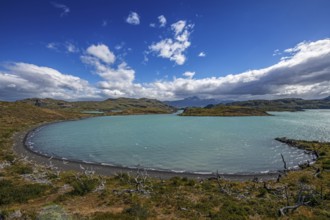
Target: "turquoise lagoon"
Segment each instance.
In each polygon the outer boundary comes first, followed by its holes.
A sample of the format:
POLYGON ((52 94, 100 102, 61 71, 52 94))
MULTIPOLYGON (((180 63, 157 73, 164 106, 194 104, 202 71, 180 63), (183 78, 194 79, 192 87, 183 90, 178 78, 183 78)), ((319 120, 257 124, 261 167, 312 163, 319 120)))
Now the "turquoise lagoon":
POLYGON ((270 112, 275 116, 247 117, 180 117, 175 114, 164 115, 112 116, 90 118, 82 120, 57 123, 41 127, 31 133, 27 139, 27 145, 34 151, 50 156, 67 159, 129 167, 142 167, 152 169, 206 173, 218 171, 222 173, 249 173, 274 171, 282 169, 283 165, 280 154, 283 154, 288 164, 292 168, 308 160, 311 161, 313 156, 306 154, 301 150, 290 147, 273 139, 277 137, 285 137, 297 139, 325 141, 330 141, 330 110, 308 110, 303 112, 270 112))

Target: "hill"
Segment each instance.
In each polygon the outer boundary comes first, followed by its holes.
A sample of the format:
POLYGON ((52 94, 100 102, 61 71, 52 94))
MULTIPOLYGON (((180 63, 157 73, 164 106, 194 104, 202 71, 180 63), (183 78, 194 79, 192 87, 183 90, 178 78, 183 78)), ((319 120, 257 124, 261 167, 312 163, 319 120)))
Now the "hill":
MULTIPOLYGON (((44 165, 38 164, 23 155, 14 154, 12 134, 16 131, 21 131, 25 128, 44 122, 49 122, 58 120, 78 118, 82 116, 62 109, 48 109, 21 102, 0 102, 0 219, 49 219, 49 216, 61 216, 66 219, 156 219, 160 217, 164 219, 189 219, 193 216, 199 219, 301 219, 306 216, 310 219, 328 219, 330 203, 330 168, 330 143, 311 141, 294 140, 283 138, 275 139, 319 156, 315 163, 300 164, 301 170, 293 171, 286 169, 285 154, 282 158, 284 165, 284 169, 276 180, 269 181, 260 176, 244 182, 227 180, 220 174, 214 172, 214 177, 202 179, 196 179, 192 177, 151 178, 146 171, 119 172, 114 176, 102 176, 97 173, 93 175, 91 171, 85 170, 86 164, 80 172, 58 170, 50 159, 46 159, 49 163, 44 165)), ((225 107, 229 109, 234 107, 225 107)))
POLYGON ((113 99, 109 99, 102 101, 83 101, 71 102, 46 98, 47 99, 32 98, 30 99, 25 99, 17 102, 25 103, 43 108, 54 109, 62 109, 63 111, 79 113, 85 111, 98 111, 103 112, 107 115, 120 114, 147 114, 154 113, 152 114, 163 113, 173 113, 176 109, 155 99, 149 99, 143 98, 139 99, 123 98, 113 99))
POLYGON ((269 114, 264 111, 252 108, 237 106, 211 106, 213 107, 197 108, 187 108, 179 115, 182 116, 268 116, 269 114))
POLYGON ((301 111, 305 109, 330 109, 330 99, 326 98, 327 99, 311 100, 307 100, 295 98, 288 98, 288 99, 266 100, 256 100, 242 101, 223 104, 219 104, 218 106, 239 106, 246 107, 263 110, 264 111, 301 111))

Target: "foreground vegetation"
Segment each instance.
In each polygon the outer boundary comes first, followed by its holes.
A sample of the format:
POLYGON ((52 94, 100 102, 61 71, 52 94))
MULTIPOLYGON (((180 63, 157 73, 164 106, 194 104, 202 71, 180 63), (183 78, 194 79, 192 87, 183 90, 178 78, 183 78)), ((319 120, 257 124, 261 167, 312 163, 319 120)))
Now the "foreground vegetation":
MULTIPOLYGON (((61 172, 52 166, 41 166, 23 157, 15 155, 12 150, 12 136, 14 132, 45 122, 79 118, 83 115, 65 111, 37 107, 24 103, 12 103, 0 102, 0 218, 17 219, 48 219, 56 217, 60 219, 236 219, 330 219, 330 143, 325 143, 288 140, 294 146, 298 146, 309 151, 316 151, 319 158, 316 163, 301 165, 305 169, 298 171, 285 170, 277 181, 263 181, 257 180, 245 182, 230 182, 225 180, 218 174, 214 178, 201 180, 175 177, 167 180, 149 178, 147 172, 141 171, 126 173, 119 173, 113 177, 98 176, 92 172, 61 172)), ((283 155, 284 162, 287 155, 283 155)))
POLYGON ((247 107, 235 106, 207 106, 204 108, 195 107, 193 108, 187 108, 179 115, 182 116, 268 116, 270 115, 266 112, 262 110, 247 107))

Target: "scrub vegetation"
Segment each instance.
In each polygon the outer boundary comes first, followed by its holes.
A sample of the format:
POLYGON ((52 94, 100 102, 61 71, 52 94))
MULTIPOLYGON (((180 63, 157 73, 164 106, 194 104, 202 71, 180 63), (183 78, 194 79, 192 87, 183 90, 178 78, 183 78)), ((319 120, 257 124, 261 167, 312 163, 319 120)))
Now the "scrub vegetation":
POLYGON ((247 107, 235 106, 208 106, 204 108, 187 108, 179 115, 182 116, 268 116, 270 115, 266 112, 262 110, 247 107))
MULTIPOLYGON (((31 219, 42 218, 44 214, 51 215, 66 216, 71 219, 236 219, 330 219, 330 143, 325 143, 290 140, 282 138, 278 141, 284 141, 294 147, 299 147, 315 154, 319 157, 314 164, 301 164, 301 170, 291 171, 283 167, 283 171, 277 180, 271 181, 263 181, 256 179, 250 181, 238 182, 228 181, 218 174, 209 179, 194 179, 175 177, 168 179, 158 179, 149 177, 147 172, 140 170, 135 172, 121 173, 111 177, 99 176, 93 172, 59 171, 55 167, 39 165, 22 156, 14 154, 12 147, 13 143, 12 135, 17 132, 41 123, 80 118, 86 116, 72 111, 57 109, 40 108, 30 104, 18 102, 14 103, 0 102, 0 219, 4 218, 31 219)), ((282 155, 284 164, 286 155, 282 155)))

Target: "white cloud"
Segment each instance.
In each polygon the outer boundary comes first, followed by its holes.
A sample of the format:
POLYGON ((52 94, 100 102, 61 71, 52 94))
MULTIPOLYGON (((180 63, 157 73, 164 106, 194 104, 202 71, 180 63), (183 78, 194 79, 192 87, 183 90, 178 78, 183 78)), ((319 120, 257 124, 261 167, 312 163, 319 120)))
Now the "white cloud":
POLYGON ((79 51, 79 49, 72 43, 68 41, 67 41, 63 43, 55 42, 48 43, 46 46, 46 48, 57 52, 76 53, 80 52, 79 51))
POLYGON ((45 46, 48 47, 46 48, 57 51, 58 50, 58 46, 60 46, 56 43, 53 42, 49 43, 45 46))
POLYGON ((282 54, 279 49, 276 49, 275 51, 274 49, 273 56, 277 56, 282 54))
POLYGON ((108 25, 108 21, 107 20, 103 20, 102 23, 102 27, 106 27, 108 25))
POLYGON ((48 97, 60 99, 91 99, 100 98, 97 89, 93 88, 88 82, 72 75, 64 74, 52 68, 39 66, 33 64, 23 63, 10 63, 5 65, 5 71, 0 73, 0 100, 12 100, 35 97, 39 97, 44 98, 48 97))
POLYGON ((195 73, 196 72, 190 72, 188 71, 182 74, 182 75, 189 78, 190 79, 192 79, 194 77, 195 73))
POLYGON ((160 27, 165 27, 167 22, 167 21, 164 15, 160 15, 159 17, 158 15, 159 24, 160 22, 160 27))
POLYGON ((142 84, 134 82, 135 78, 135 70, 123 61, 119 65, 103 62, 103 57, 86 54, 80 58, 83 62, 93 67, 95 73, 102 78, 95 86, 91 86, 88 82, 77 77, 61 73, 55 69, 23 63, 13 63, 5 66, 6 70, 0 72, 0 99, 11 100, 36 96, 66 99, 97 98, 117 97, 121 96, 139 98, 144 97, 165 100, 171 100, 194 96, 209 98, 238 99, 281 98, 291 97, 310 98, 322 98, 330 95, 330 38, 312 42, 304 42, 286 50, 290 53, 289 57, 271 66, 262 69, 250 70, 237 74, 230 74, 226 76, 218 77, 194 78, 196 72, 184 72, 181 77, 170 79, 164 79, 142 84))
POLYGON ((198 57, 206 57, 206 56, 205 52, 200 52, 198 55, 198 57))
POLYGON ((67 42, 65 44, 66 49, 68 53, 75 53, 79 52, 79 50, 73 43, 67 42))
POLYGON ((181 20, 171 25, 171 28, 174 33, 174 37, 172 38, 167 38, 160 41, 149 46, 149 50, 154 53, 155 53, 159 56, 157 57, 167 58, 179 65, 183 65, 186 61, 186 57, 184 53, 187 48, 192 44, 189 40, 190 35, 193 27, 193 25, 187 25, 186 22, 181 20))
POLYGON ((70 12, 70 8, 67 6, 63 4, 60 4, 55 2, 51 2, 52 5, 56 8, 58 8, 62 10, 62 12, 60 16, 62 17, 66 15, 70 12))
POLYGON ((139 25, 140 23, 140 16, 135 12, 130 12, 130 13, 126 19, 126 22, 133 25, 139 25))
POLYGON ((97 58, 104 62, 105 63, 111 64, 115 62, 116 57, 115 56, 109 49, 106 45, 102 44, 94 45, 94 44, 90 46, 89 46, 86 51, 87 54, 97 58))
MULTIPOLYGON (((100 53, 97 53, 93 50, 88 50, 95 47, 92 44, 87 50, 88 55, 81 56, 82 62, 91 66, 94 68, 94 72, 102 78, 102 81, 98 82, 97 86, 101 93, 106 96, 110 94, 114 95, 115 94, 119 96, 134 96, 133 86, 134 87, 133 83, 135 76, 135 71, 124 62, 122 62, 117 66, 114 65, 114 59, 104 59, 104 56, 101 56, 100 53), (108 63, 104 60, 109 61, 108 63)), ((103 55, 105 51, 110 51, 106 45, 97 45, 102 47, 103 55)), ((114 58, 115 55, 111 53, 114 58)))
POLYGON ((186 21, 182 20, 179 21, 171 25, 172 30, 175 32, 175 36, 179 35, 184 29, 186 26, 186 21))
POLYGON ((156 24, 154 23, 150 23, 149 25, 150 27, 155 28, 156 26, 156 24))
POLYGON ((330 39, 326 39, 313 42, 305 42, 298 44, 296 47, 286 50, 293 54, 291 57, 281 61, 274 65, 263 69, 247 71, 239 74, 232 74, 222 77, 211 77, 199 79, 185 78, 175 78, 170 81, 159 81, 150 85, 160 92, 163 91, 167 94, 173 94, 173 98, 180 98, 195 95, 211 97, 240 99, 249 98, 266 98, 291 97, 314 98, 319 98, 330 94, 330 39))

